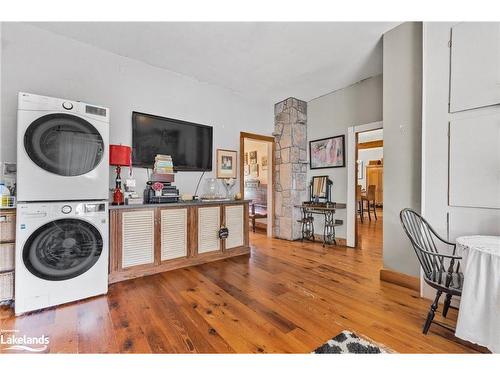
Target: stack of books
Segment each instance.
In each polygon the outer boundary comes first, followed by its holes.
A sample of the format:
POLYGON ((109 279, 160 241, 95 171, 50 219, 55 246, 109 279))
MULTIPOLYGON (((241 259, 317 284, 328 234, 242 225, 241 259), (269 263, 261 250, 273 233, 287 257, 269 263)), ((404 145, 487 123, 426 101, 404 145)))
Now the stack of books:
POLYGON ((174 173, 173 164, 172 159, 170 155, 164 155, 158 154, 155 158, 154 169, 153 173, 160 174, 169 174, 174 173))
POLYGON ((170 155, 164 155, 158 154, 155 158, 155 162, 153 168, 153 173, 151 177, 151 181, 155 182, 170 183, 174 182, 174 174, 173 163, 172 159, 170 155))

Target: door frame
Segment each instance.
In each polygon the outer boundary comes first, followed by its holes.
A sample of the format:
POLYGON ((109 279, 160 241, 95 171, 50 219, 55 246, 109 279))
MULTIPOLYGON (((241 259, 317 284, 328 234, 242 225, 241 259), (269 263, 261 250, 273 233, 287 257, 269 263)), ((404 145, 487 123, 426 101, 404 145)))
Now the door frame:
POLYGON ((245 132, 240 132, 240 164, 239 173, 240 191, 244 200, 244 143, 245 139, 268 142, 268 163, 271 163, 271 168, 267 168, 270 173, 270 177, 268 174, 267 202, 268 204, 267 231, 267 237, 274 237, 274 215, 275 209, 274 188, 275 166, 275 139, 273 136, 269 136, 245 132))
POLYGON ((346 224, 346 243, 348 247, 356 247, 357 243, 356 209, 356 192, 357 176, 356 169, 358 133, 383 128, 383 121, 379 121, 350 127, 349 126, 347 134, 347 191, 346 224))

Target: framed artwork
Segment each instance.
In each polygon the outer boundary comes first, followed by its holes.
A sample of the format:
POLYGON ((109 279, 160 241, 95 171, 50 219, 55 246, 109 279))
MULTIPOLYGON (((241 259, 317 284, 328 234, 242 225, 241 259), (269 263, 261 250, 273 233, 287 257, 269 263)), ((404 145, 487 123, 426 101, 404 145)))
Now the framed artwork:
POLYGON ((339 136, 331 137, 315 140, 309 142, 310 162, 310 169, 336 168, 345 167, 345 138, 344 134, 339 136))
POLYGON ((217 170, 216 174, 217 178, 237 178, 237 151, 220 149, 217 149, 216 156, 217 154, 217 170))
POLYGON ((250 175, 253 177, 258 177, 259 175, 259 165, 255 163, 250 165, 250 175))
POLYGON ((244 175, 247 176, 250 174, 250 167, 248 164, 244 166, 244 175))
POLYGON ((268 160, 267 155, 266 155, 261 158, 261 159, 262 170, 264 171, 268 169, 268 160))
POLYGON ((248 165, 248 152, 245 152, 244 157, 244 165, 248 165))
POLYGON ((257 151, 250 151, 249 154, 249 158, 250 164, 257 164, 257 151))

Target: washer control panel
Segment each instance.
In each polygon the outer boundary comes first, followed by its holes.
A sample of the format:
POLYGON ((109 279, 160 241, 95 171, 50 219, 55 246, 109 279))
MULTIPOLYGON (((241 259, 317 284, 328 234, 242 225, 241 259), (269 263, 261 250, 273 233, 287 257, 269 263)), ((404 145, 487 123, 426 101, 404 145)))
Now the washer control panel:
POLYGON ((66 102, 68 101, 64 102, 63 101, 62 105, 64 109, 69 110, 73 109, 73 104, 70 102, 66 102))

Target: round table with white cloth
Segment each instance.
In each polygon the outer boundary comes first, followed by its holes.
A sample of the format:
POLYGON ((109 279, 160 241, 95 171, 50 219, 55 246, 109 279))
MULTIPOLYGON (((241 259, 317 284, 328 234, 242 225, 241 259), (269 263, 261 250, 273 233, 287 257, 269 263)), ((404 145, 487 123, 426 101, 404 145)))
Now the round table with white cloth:
POLYGON ((456 239, 457 247, 457 255, 462 256, 461 267, 464 277, 463 287, 455 335, 460 338, 486 347, 494 353, 500 353, 500 236, 464 236, 456 239))

